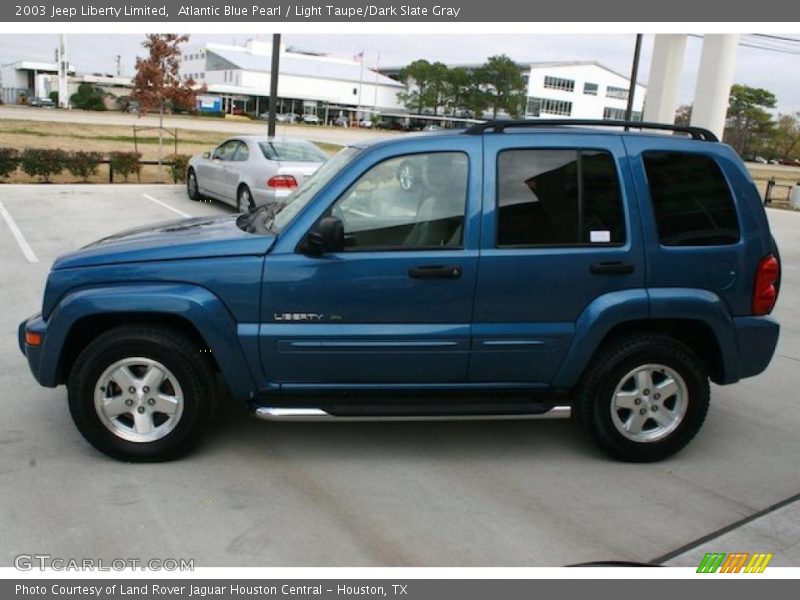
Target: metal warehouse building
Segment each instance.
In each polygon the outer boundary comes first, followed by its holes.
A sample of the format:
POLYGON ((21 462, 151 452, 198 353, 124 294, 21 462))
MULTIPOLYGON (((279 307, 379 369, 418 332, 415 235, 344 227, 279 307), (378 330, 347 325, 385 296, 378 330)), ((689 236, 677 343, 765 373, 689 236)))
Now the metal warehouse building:
MULTIPOLYGON (((278 88, 279 103, 277 109, 278 113, 315 114, 326 122, 341 115, 355 118, 359 108, 366 112, 394 112, 403 109, 396 96, 406 88, 400 83, 367 67, 357 58, 345 59, 296 51, 281 46, 278 88)), ((181 65, 181 74, 193 78, 198 84, 206 86, 207 91, 200 104, 200 110, 221 110, 228 113, 249 112, 258 114, 267 110, 270 84, 271 56, 271 43, 251 40, 244 46, 209 43, 201 45, 188 45, 184 48, 181 65)))

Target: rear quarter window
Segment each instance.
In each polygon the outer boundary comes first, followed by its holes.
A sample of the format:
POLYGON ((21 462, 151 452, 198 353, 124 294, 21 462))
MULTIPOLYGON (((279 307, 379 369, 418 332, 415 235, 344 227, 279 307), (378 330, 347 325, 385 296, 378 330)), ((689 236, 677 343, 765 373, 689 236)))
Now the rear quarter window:
POLYGON ((660 243, 665 246, 706 246, 735 244, 739 239, 739 226, 733 198, 726 180, 717 162, 711 156, 678 152, 652 151, 643 153, 643 161, 649 187, 660 243))

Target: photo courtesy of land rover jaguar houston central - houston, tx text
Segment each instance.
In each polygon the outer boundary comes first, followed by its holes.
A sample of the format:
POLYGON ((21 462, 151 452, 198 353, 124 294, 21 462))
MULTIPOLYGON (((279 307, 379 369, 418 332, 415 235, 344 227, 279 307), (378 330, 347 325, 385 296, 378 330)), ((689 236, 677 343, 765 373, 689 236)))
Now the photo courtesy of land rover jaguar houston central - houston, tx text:
POLYGON ((343 149, 286 196, 237 214, 186 219, 122 232, 57 258, 48 277, 40 312, 19 325, 19 344, 37 381, 45 387, 66 384, 70 413, 83 436, 100 451, 123 461, 165 461, 189 452, 214 420, 214 404, 222 400, 246 403, 257 417, 275 420, 576 417, 603 451, 620 460, 643 462, 663 459, 682 449, 699 431, 709 408, 710 381, 724 386, 765 371, 775 350, 780 328, 771 315, 780 289, 780 258, 758 191, 738 155, 705 129, 635 122, 510 120, 476 124, 465 130, 409 135, 343 149))

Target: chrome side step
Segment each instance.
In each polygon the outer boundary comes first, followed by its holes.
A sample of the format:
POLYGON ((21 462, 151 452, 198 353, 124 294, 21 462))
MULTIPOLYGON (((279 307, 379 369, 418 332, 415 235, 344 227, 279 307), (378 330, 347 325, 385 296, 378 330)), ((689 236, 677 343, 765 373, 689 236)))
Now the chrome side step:
POLYGON ((333 421, 373 421, 453 421, 476 420, 527 420, 550 419, 565 419, 571 417, 571 407, 558 405, 543 413, 503 414, 477 414, 429 415, 349 416, 339 416, 333 415, 320 408, 270 407, 260 407, 255 410, 255 416, 261 419, 271 421, 302 421, 306 422, 333 421))

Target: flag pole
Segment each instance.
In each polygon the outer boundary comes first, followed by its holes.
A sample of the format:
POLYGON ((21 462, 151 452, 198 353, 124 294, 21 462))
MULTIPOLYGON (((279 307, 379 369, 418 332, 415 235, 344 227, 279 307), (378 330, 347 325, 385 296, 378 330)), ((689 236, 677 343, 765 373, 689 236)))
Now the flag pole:
POLYGON ((360 69, 360 73, 358 93, 357 120, 360 124, 360 118, 359 120, 358 115, 361 112, 362 100, 363 73, 364 53, 363 49, 359 55, 360 69))

